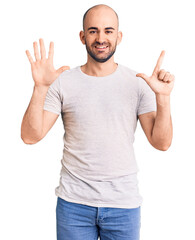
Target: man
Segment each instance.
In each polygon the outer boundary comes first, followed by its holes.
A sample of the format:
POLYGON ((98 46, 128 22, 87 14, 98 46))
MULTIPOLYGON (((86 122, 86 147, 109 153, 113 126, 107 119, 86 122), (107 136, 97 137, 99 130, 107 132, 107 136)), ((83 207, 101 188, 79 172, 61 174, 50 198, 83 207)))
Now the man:
POLYGON ((81 42, 86 46, 87 54, 87 64, 70 69, 66 66, 55 71, 53 64, 53 43, 51 42, 47 60, 43 40, 40 38, 40 58, 37 45, 34 41, 34 52, 36 61, 34 62, 28 50, 26 53, 31 64, 33 78, 35 83, 33 94, 29 105, 23 119, 21 130, 21 137, 26 144, 34 144, 41 140, 47 133, 61 113, 65 131, 61 174, 60 183, 56 190, 58 198, 56 210, 57 222, 57 240, 87 240, 98 239, 98 235, 103 239, 138 240, 140 233, 140 207, 143 200, 138 191, 137 174, 138 170, 133 149, 134 134, 138 118, 150 144, 157 149, 164 151, 168 149, 172 140, 172 124, 170 110, 170 95, 174 82, 174 76, 168 72, 160 69, 165 52, 162 52, 150 77, 140 73, 136 74, 133 70, 114 62, 114 55, 117 45, 122 41, 122 33, 118 31, 118 17, 115 11, 107 5, 100 4, 92 7, 85 14, 83 20, 83 29, 80 33, 81 42))

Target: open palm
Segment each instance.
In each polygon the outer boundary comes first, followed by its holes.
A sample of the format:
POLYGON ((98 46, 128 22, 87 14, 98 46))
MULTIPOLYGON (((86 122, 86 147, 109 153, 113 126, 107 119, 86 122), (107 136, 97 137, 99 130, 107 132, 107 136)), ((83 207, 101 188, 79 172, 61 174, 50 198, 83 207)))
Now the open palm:
POLYGON ((39 39, 41 58, 38 51, 38 47, 37 42, 34 42, 33 45, 34 49, 34 53, 36 61, 33 61, 33 59, 29 51, 27 50, 26 49, 26 54, 31 64, 31 68, 33 79, 35 83, 36 86, 46 86, 46 87, 50 86, 57 77, 64 71, 70 69, 70 67, 66 66, 61 67, 57 70, 54 69, 53 63, 54 47, 54 43, 50 42, 48 57, 47 59, 46 56, 46 52, 43 39, 39 39))

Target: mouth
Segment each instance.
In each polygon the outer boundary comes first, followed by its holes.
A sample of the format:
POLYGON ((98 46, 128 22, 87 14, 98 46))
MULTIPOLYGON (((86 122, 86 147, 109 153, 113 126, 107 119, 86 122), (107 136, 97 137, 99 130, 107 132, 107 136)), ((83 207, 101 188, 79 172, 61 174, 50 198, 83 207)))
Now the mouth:
POLYGON ((107 46, 96 46, 94 47, 98 50, 104 50, 109 47, 107 46))

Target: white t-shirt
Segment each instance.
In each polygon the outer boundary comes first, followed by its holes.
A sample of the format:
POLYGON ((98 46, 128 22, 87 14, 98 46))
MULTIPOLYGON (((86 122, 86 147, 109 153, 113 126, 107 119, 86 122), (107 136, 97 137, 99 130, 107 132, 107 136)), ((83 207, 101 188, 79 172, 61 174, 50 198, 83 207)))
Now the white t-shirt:
POLYGON ((60 175, 59 185, 55 190, 56 195, 67 201, 98 207, 129 208, 134 208, 142 205, 142 198, 139 193, 137 176, 138 168, 133 150, 134 134, 137 125, 138 115, 156 110, 156 101, 154 93, 146 82, 142 78, 136 77, 136 72, 123 65, 118 64, 117 69, 112 74, 102 77, 90 76, 82 72, 80 66, 65 71, 53 82, 48 91, 43 109, 57 114, 61 114, 64 126, 64 141, 63 156, 61 160, 62 167, 60 175))

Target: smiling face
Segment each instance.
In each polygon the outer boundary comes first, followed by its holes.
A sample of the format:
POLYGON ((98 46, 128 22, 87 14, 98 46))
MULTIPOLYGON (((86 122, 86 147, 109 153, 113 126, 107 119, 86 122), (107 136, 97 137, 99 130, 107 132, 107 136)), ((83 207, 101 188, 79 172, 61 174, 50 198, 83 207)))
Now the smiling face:
POLYGON ((86 45, 86 49, 88 53, 88 60, 90 60, 90 57, 97 62, 101 62, 102 63, 108 61, 112 57, 116 50, 116 46, 120 43, 122 37, 122 33, 118 31, 118 19, 115 13, 110 7, 100 6, 90 9, 86 16, 84 23, 84 31, 80 31, 80 36, 82 43, 86 45))

